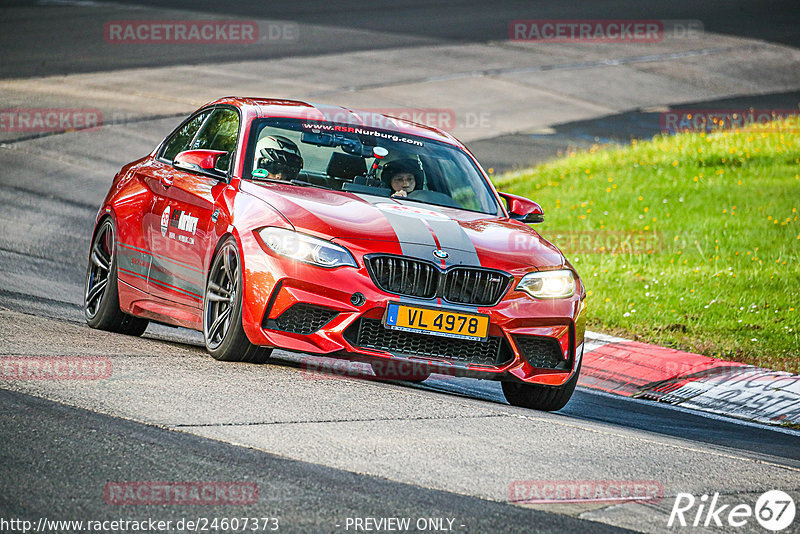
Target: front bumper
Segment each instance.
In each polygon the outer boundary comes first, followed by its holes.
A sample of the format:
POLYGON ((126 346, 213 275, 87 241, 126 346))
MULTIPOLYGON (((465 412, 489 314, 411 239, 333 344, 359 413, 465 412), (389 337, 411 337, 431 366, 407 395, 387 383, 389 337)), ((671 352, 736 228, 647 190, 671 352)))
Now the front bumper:
POLYGON ((268 254, 254 241, 243 240, 245 295, 243 313, 243 326, 250 341, 255 344, 288 350, 369 362, 407 362, 417 368, 421 366, 435 373, 495 380, 512 380, 556 386, 564 384, 579 367, 585 328, 584 302, 581 298, 582 289, 571 298, 556 300, 536 300, 511 288, 497 305, 489 307, 453 305, 437 299, 418 299, 388 294, 377 289, 362 262, 358 268, 344 267, 330 270, 290 261, 268 254), (421 306, 439 306, 447 310, 485 314, 491 317, 487 341, 462 340, 386 329, 381 324, 389 301, 421 306))

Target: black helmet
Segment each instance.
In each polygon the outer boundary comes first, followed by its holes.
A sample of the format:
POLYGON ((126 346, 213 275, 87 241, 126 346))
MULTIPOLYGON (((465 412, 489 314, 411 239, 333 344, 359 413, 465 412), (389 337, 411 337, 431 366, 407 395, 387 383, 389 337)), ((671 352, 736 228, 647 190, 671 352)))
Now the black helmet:
POLYGON ((383 165, 381 173, 381 181, 389 188, 391 188, 391 182, 394 175, 401 173, 408 173, 413 175, 415 179, 415 189, 421 189, 423 186, 423 172, 419 162, 414 159, 401 159, 391 161, 383 165))
POLYGON ((258 144, 261 156, 258 161, 258 168, 264 169, 271 174, 282 174, 283 178, 287 180, 292 180, 297 178, 299 172, 303 166, 303 160, 297 145, 289 139, 285 137, 275 135, 266 137, 260 140, 258 144))

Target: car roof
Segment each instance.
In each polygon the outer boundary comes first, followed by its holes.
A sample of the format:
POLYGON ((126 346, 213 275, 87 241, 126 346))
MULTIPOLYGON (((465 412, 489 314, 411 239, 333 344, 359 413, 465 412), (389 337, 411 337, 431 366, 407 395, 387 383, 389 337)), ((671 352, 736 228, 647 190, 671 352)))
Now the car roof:
MULTIPOLYGON (((391 108, 389 114, 379 113, 375 111, 355 109, 332 105, 311 103, 302 101, 253 97, 224 97, 207 105, 229 104, 240 108, 246 115, 261 118, 276 117, 333 122, 351 125, 355 127, 370 127, 437 140, 463 148, 463 144, 447 132, 437 128, 391 116, 391 111, 404 114, 403 107, 391 108)), ((408 108, 407 112, 412 115, 415 108, 408 108)), ((444 109, 433 112, 451 113, 444 109)))

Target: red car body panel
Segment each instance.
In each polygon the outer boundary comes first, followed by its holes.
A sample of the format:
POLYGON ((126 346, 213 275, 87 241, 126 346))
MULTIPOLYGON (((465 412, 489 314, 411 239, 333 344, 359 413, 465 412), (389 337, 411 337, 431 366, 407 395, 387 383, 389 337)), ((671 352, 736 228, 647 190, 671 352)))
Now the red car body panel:
MULTIPOLYGON (((120 306, 123 312, 161 322, 202 330, 203 297, 207 274, 217 246, 229 234, 237 240, 243 269, 244 294, 242 320, 245 333, 253 344, 361 360, 410 359, 431 366, 434 372, 553 385, 563 385, 579 367, 584 335, 584 289, 576 273, 575 295, 565 299, 538 300, 514 288, 524 275, 537 270, 572 269, 559 250, 527 225, 510 218, 502 201, 484 175, 504 213, 499 216, 425 204, 411 209, 389 198, 373 204, 353 193, 276 183, 257 183, 242 178, 246 163, 246 146, 254 118, 281 117, 324 121, 345 116, 350 120, 391 122, 397 132, 448 143, 475 159, 455 138, 436 129, 363 112, 291 101, 227 97, 205 106, 233 106, 240 114, 239 138, 228 181, 182 170, 157 158, 158 147, 150 155, 124 166, 114 179, 97 219, 112 217, 117 231, 118 283, 120 306), (388 302, 404 301, 403 297, 381 291, 371 279, 363 256, 380 253, 400 256, 411 242, 402 243, 387 215, 419 218, 438 242, 448 233, 457 234, 446 249, 457 251, 459 240, 477 256, 479 267, 504 271, 515 278, 500 302, 493 306, 454 306, 438 299, 431 305, 489 315, 489 335, 505 339, 512 357, 500 365, 462 363, 440 358, 412 357, 356 346, 346 332, 361 319, 382 319, 388 302), (287 228, 335 242, 349 250, 359 266, 326 269, 276 256, 261 240, 255 230, 270 226, 287 228), (276 330, 267 325, 296 303, 309 303, 339 312, 329 323, 314 333, 302 334, 276 330), (524 357, 518 343, 523 335, 557 340, 568 369, 534 368, 524 357), (354 292, 363 294, 364 304, 350 303, 354 292)), ((424 246, 429 235, 416 244, 424 246)))

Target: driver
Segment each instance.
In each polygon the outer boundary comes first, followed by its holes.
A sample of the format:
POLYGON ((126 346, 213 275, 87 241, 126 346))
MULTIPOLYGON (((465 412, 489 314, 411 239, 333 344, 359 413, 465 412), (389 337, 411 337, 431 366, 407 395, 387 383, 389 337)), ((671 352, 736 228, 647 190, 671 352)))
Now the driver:
POLYGON ((412 159, 404 159, 392 161, 384 165, 381 176, 384 184, 392 189, 392 197, 407 197, 409 193, 421 187, 423 180, 422 171, 418 162, 412 159))
POLYGON ((259 140, 258 145, 260 156, 257 162, 257 168, 267 170, 267 179, 292 181, 297 178, 300 170, 303 166, 303 159, 296 144, 286 137, 276 135, 274 136, 269 136, 259 140))

